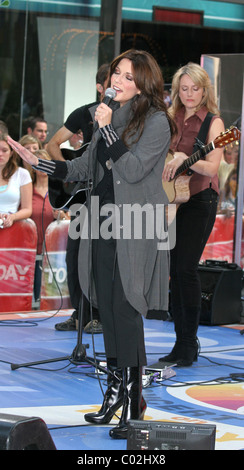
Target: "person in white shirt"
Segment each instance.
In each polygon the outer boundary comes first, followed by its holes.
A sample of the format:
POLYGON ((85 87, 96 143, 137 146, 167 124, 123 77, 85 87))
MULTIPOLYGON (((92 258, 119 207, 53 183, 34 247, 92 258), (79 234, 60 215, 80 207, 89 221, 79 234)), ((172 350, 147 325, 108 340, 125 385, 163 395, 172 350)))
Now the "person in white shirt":
POLYGON ((28 170, 18 167, 16 156, 7 141, 7 135, 1 132, 0 133, 0 212, 1 228, 11 227, 15 221, 25 219, 31 216, 32 212, 32 181, 28 170))

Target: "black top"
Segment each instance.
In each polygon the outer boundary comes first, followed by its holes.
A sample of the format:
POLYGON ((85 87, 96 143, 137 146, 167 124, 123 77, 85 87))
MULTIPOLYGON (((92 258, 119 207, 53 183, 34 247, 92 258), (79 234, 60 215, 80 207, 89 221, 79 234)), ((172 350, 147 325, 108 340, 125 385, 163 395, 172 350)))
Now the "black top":
POLYGON ((103 178, 96 187, 94 191, 94 194, 99 196, 99 202, 100 206, 107 203, 114 203, 114 197, 113 178, 112 171, 110 165, 109 158, 106 145, 105 140, 101 138, 98 143, 97 154, 97 158, 99 163, 103 166, 104 174, 103 178))
POLYGON ((84 143, 90 142, 92 136, 93 130, 93 123, 91 115, 88 108, 100 103, 94 102, 89 104, 82 106, 74 110, 68 117, 64 124, 67 129, 74 134, 81 130, 83 133, 84 139, 84 143))

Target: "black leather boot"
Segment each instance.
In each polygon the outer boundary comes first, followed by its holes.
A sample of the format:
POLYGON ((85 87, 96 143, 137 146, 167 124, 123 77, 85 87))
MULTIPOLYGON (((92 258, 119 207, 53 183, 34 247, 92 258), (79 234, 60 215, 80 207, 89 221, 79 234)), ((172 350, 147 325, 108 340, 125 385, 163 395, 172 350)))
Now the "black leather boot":
POLYGON ((175 344, 171 352, 168 354, 160 358, 159 359, 160 362, 177 363, 177 362, 182 356, 182 344, 180 340, 176 340, 175 344))
POLYGON ((181 357, 176 360, 176 363, 178 367, 187 367, 191 366, 194 362, 198 360, 198 353, 199 345, 197 337, 196 339, 192 339, 191 341, 187 341, 183 340, 182 345, 182 352, 181 357))
POLYGON ((178 359, 182 357, 182 313, 181 309, 177 306, 174 306, 172 301, 172 317, 174 324, 174 328, 176 336, 176 341, 174 346, 171 352, 163 357, 159 358, 159 361, 162 362, 176 363, 178 359))
POLYGON ((115 368, 110 366, 107 381, 107 389, 104 396, 103 404, 98 412, 90 413, 85 414, 84 417, 87 422, 94 424, 108 424, 118 409, 122 406, 124 393, 123 392, 123 382, 122 369, 115 368))
POLYGON ((181 357, 178 358, 177 362, 177 366, 182 367, 188 367, 192 365, 195 360, 196 362, 198 358, 199 342, 197 336, 197 332, 199 324, 200 314, 200 307, 196 305, 197 306, 186 306, 184 309, 184 318, 182 330, 182 352, 181 357))
POLYGON ((109 433, 112 438, 117 439, 127 439, 128 423, 129 419, 138 420, 143 420, 146 408, 146 403, 142 395, 142 367, 129 367, 124 369, 124 398, 122 412, 121 417, 119 423, 116 427, 112 428, 109 433))

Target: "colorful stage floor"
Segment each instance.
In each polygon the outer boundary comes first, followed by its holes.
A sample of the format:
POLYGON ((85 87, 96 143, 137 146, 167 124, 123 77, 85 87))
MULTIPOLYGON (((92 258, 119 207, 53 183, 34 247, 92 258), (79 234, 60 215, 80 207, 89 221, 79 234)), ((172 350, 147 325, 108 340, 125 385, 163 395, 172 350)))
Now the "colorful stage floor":
MULTIPOLYGON (((55 330, 54 324, 70 316, 71 311, 62 311, 53 316, 54 312, 0 315, 0 414, 42 418, 46 423, 57 450, 77 450, 81 451, 102 450, 126 450, 127 440, 114 440, 109 437, 108 431, 116 422, 116 418, 107 426, 92 426, 84 421, 84 413, 98 409, 102 401, 101 387, 105 391, 105 375, 96 374, 93 367, 88 364, 73 364, 68 360, 56 361, 57 358, 70 357, 77 343, 77 332, 60 332, 55 330), (54 362, 36 365, 32 367, 20 367, 12 371, 14 363, 20 365, 32 362, 49 360, 55 358, 54 362)), ((169 421, 180 423, 205 423, 217 425, 215 450, 244 450, 244 335, 240 334, 244 325, 214 326, 206 326, 200 325, 198 334, 201 345, 200 358, 191 368, 171 368, 177 374, 166 380, 153 382, 143 390, 147 405, 145 420, 169 421)), ((173 323, 169 321, 145 320, 145 334, 148 365, 156 363, 161 356, 170 351, 174 343, 173 323)), ((82 343, 89 345, 87 356, 94 358, 94 353, 99 360, 104 360, 104 351, 102 334, 92 335, 83 333, 82 343)))

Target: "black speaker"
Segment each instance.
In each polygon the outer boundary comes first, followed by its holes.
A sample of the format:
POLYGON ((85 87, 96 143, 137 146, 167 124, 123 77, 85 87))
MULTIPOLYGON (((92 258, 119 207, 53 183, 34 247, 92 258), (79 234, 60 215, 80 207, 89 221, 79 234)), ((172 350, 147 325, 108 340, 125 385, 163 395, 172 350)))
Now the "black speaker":
POLYGON ((34 417, 27 417, 4 414, 0 414, 0 450, 56 450, 56 448, 45 423, 42 419, 34 417))
POLYGON ((239 323, 242 310, 241 294, 242 286, 242 269, 234 263, 221 262, 213 260, 207 260, 204 265, 199 265, 198 270, 200 276, 202 293, 200 324, 211 325, 218 325, 235 323, 239 323))

